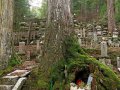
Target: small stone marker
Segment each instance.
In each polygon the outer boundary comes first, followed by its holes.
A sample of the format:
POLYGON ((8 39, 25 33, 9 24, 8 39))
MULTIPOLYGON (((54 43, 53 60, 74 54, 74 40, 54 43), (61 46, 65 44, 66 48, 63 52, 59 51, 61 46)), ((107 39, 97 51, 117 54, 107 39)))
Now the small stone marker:
POLYGON ((101 57, 107 57, 108 56, 107 51, 107 42, 106 41, 102 41, 101 44, 101 57))
POLYGON ((19 42, 19 54, 25 54, 25 42, 19 42))
POLYGON ((86 30, 87 29, 83 28, 83 33, 82 35, 85 39, 86 35, 86 30))
POLYGON ((112 44, 112 40, 110 39, 108 39, 108 45, 111 46, 112 44))
POLYGON ((36 47, 37 53, 40 49, 40 40, 37 40, 37 45, 36 47))
POLYGON ((103 59, 99 59, 100 62, 104 64, 106 64, 105 61, 104 57, 103 59))
POLYGON ((120 57, 117 57, 117 68, 120 68, 120 57))
POLYGON ((80 47, 82 45, 82 41, 80 37, 78 40, 80 47))
POLYGON ((106 59, 106 63, 109 67, 111 64, 111 59, 106 59))
POLYGON ((31 52, 29 51, 27 51, 27 60, 30 60, 31 52))
POLYGON ((98 38, 97 37, 97 33, 95 32, 93 32, 93 41, 96 42, 97 42, 98 38))

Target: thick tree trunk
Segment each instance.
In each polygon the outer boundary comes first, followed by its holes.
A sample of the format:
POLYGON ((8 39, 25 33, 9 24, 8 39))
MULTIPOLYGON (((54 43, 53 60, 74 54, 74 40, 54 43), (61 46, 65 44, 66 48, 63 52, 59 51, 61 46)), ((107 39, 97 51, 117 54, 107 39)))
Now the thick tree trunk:
POLYGON ((63 52, 64 53, 63 47, 64 43, 63 43, 66 37, 66 36, 71 35, 69 34, 73 31, 70 28, 72 24, 72 17, 70 7, 70 0, 48 0, 48 23, 47 21, 48 26, 48 30, 46 31, 44 45, 43 60, 45 68, 49 67, 58 61, 64 58, 63 52))
POLYGON ((11 55, 12 47, 11 49, 12 44, 12 40, 11 42, 12 38, 12 30, 13 26, 12 28, 13 24, 13 0, 0 0, 0 70, 2 67, 2 69, 6 67, 8 64, 8 60, 10 59, 11 55))
POLYGON ((110 34, 112 34, 112 33, 115 29, 115 4, 114 6, 115 0, 107 0, 107 5, 108 19, 108 29, 110 34))

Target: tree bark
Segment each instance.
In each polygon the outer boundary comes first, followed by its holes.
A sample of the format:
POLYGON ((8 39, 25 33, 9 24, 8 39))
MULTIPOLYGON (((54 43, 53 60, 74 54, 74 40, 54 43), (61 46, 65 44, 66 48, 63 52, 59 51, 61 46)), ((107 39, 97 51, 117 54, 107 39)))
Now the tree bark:
POLYGON ((44 62, 44 65, 46 69, 50 67, 55 63, 60 60, 64 58, 64 54, 63 56, 64 51, 63 49, 64 45, 64 41, 67 36, 71 34, 72 31, 70 27, 72 26, 72 18, 70 6, 71 3, 70 0, 48 0, 48 17, 47 24, 48 28, 45 34, 44 49, 43 54, 43 58, 42 62, 44 62))
POLYGON ((9 59, 11 58, 12 49, 11 45, 12 47, 12 30, 13 26, 12 28, 13 24, 13 0, 0 0, 0 70, 2 67, 2 69, 6 67, 7 67, 9 59))
POLYGON ((112 33, 115 29, 115 0, 107 0, 107 6, 108 20, 108 30, 111 35, 112 33))

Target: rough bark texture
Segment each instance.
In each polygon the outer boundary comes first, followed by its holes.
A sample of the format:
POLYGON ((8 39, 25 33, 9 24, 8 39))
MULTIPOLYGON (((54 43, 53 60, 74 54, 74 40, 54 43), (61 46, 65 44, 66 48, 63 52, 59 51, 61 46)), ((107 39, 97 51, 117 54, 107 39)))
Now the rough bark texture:
POLYGON ((115 5, 115 0, 107 0, 107 5, 108 19, 108 29, 110 34, 112 34, 112 33, 115 29, 115 8, 114 3, 115 5))
POLYGON ((13 19, 13 0, 0 0, 0 69, 1 69, 5 68, 8 64, 8 60, 10 59, 11 55, 11 54, 12 48, 11 50, 12 40, 11 42, 12 38, 12 33, 13 19))
POLYGON ((48 26, 48 30, 46 31, 44 45, 43 60, 42 62, 44 62, 45 68, 49 67, 58 61, 64 58, 63 54, 64 52, 63 47, 63 43, 65 39, 69 34, 70 36, 70 34, 72 30, 70 28, 72 24, 72 17, 70 7, 70 0, 48 0, 48 20, 47 24, 48 26))

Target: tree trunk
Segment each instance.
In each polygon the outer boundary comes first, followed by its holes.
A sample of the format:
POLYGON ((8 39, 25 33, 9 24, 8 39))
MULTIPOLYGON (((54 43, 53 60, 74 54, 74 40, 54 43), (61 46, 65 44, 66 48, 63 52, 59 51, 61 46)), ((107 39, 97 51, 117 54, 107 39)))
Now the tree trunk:
POLYGON ((64 51, 63 49, 64 41, 66 37, 67 36, 71 34, 72 30, 70 28, 72 24, 72 18, 70 6, 70 0, 48 0, 48 23, 47 21, 48 28, 45 35, 44 48, 43 55, 43 59, 44 65, 46 69, 50 67, 55 63, 60 60, 64 58, 64 54, 63 56, 64 51))
POLYGON ((2 69, 6 67, 8 64, 8 62, 11 56, 12 50, 11 45, 12 47, 12 30, 13 26, 12 28, 13 24, 13 0, 0 0, 0 70, 2 67, 2 69))
POLYGON ((107 5, 108 19, 108 30, 111 35, 112 33, 115 29, 115 7, 114 3, 115 5, 115 0, 107 0, 107 5))

